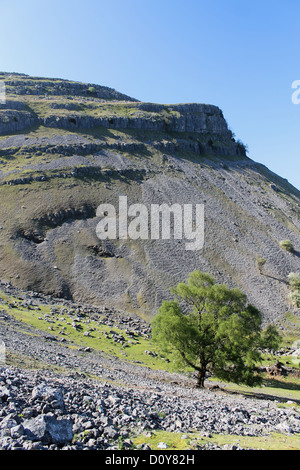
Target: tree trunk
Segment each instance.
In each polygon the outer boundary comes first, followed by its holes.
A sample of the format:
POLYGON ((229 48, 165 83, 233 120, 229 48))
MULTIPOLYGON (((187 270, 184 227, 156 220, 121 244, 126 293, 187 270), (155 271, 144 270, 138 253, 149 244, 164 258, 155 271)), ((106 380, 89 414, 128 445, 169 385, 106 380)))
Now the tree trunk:
POLYGON ((206 372, 206 370, 207 369, 203 368, 199 370, 198 371, 197 382, 196 387, 199 388, 204 388, 204 384, 206 372))

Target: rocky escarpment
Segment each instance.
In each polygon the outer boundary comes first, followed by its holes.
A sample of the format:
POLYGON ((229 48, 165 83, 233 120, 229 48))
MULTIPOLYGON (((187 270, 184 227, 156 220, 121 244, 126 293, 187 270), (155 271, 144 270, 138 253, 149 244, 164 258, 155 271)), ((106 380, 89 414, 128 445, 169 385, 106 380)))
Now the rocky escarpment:
POLYGON ((173 105, 166 105, 150 103, 141 103, 134 99, 109 88, 95 85, 77 83, 64 80, 49 80, 18 75, 12 75, 1 73, 0 78, 5 85, 8 96, 13 98, 6 101, 6 104, 0 105, 2 125, 0 127, 0 133, 4 134, 28 128, 36 124, 45 126, 70 130, 79 129, 90 129, 98 126, 102 127, 120 129, 140 129, 152 131, 206 133, 218 135, 224 139, 234 139, 221 110, 216 106, 196 103, 173 105), (17 98, 21 96, 24 102, 20 102, 17 98), (60 102, 58 98, 66 98, 60 102))
POLYGON ((0 120, 1 135, 14 132, 20 131, 29 128, 33 127, 38 124, 38 119, 33 112, 27 109, 26 105, 21 102, 11 101, 7 101, 6 104, 0 104, 1 113, 0 120))
MULTIPOLYGON (((103 112, 101 103, 97 103, 97 108, 94 113, 83 104, 78 112, 75 105, 64 104, 60 105, 54 103, 50 105, 46 115, 40 115, 34 103, 27 108, 20 106, 20 103, 12 100, 0 106, 1 113, 0 117, 1 121, 0 132, 3 135, 30 128, 38 125, 52 128, 63 129, 71 131, 83 129, 93 129, 99 127, 111 129, 122 129, 127 130, 134 129, 138 130, 183 133, 200 133, 203 137, 208 136, 207 143, 212 151, 213 144, 212 135, 224 143, 222 147, 227 148, 227 154, 245 155, 245 150, 241 144, 235 142, 220 109, 214 106, 198 104, 186 104, 173 106, 163 105, 154 105, 123 103, 121 112, 118 105, 109 105, 103 112), (59 114, 54 111, 58 109, 65 112, 59 114)), ((205 153, 205 142, 201 148, 201 142, 197 142, 196 149, 199 153, 205 153)))
POLYGON ((71 97, 75 96, 84 97, 93 97, 105 100, 110 100, 114 99, 118 100, 137 101, 137 100, 115 90, 111 88, 94 84, 90 84, 80 83, 68 80, 56 79, 47 79, 39 77, 31 77, 24 74, 0 72, 0 79, 4 81, 8 93, 13 92, 14 95, 44 95, 67 96, 71 97))
POLYGON ((133 106, 124 104, 125 112, 127 107, 131 115, 119 116, 109 115, 107 116, 93 117, 74 112, 70 115, 64 116, 50 115, 40 120, 41 124, 47 127, 54 127, 68 129, 92 128, 98 126, 109 128, 122 129, 138 129, 154 131, 194 132, 219 134, 229 138, 231 135, 226 122, 220 109, 213 106, 197 104, 189 104, 174 106, 145 106, 145 104, 133 106))
POLYGON ((288 300, 288 273, 299 271, 300 231, 300 194, 296 188, 247 156, 245 146, 234 138, 220 109, 216 106, 196 103, 168 105, 141 102, 105 88, 72 82, 2 74, 0 78, 6 82, 7 100, 0 108, 0 277, 26 289, 34 289, 42 292, 116 307, 150 317, 154 316, 163 299, 170 298, 169 288, 186 278, 192 270, 197 269, 211 273, 217 281, 241 288, 262 312, 266 322, 279 320, 288 311, 294 311, 288 300), (119 209, 119 195, 127 196, 128 204, 141 203, 149 210, 152 204, 203 204, 205 212, 205 236, 203 249, 194 252, 185 250, 186 239, 152 240, 99 240, 96 234, 98 205, 108 203, 119 209), (280 246, 280 240, 290 240, 294 247, 293 253, 285 252, 280 246), (259 271, 256 260, 258 256, 266 259, 263 272, 259 271))

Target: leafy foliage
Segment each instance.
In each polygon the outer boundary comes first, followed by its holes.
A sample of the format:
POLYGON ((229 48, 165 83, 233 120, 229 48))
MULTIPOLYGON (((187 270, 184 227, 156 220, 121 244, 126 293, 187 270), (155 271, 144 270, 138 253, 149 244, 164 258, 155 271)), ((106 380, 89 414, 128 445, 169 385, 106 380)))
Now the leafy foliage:
POLYGON ((209 274, 195 271, 189 275, 187 283, 181 283, 171 291, 176 299, 163 302, 158 313, 152 322, 152 340, 159 345, 163 352, 172 358, 176 367, 180 368, 188 366, 198 372, 198 386, 203 388, 206 372, 210 371, 217 377, 223 380, 250 385, 257 385, 261 380, 257 368, 257 364, 262 359, 258 348, 269 345, 272 336, 272 345, 276 348, 276 339, 274 331, 269 329, 269 334, 262 335, 261 324, 262 320, 260 312, 253 306, 248 304, 246 295, 236 288, 231 289, 225 285, 217 284, 209 274))
POLYGON ((273 353, 278 349, 280 344, 281 344, 282 339, 275 326, 271 324, 262 332, 262 347, 267 348, 273 352, 273 353))

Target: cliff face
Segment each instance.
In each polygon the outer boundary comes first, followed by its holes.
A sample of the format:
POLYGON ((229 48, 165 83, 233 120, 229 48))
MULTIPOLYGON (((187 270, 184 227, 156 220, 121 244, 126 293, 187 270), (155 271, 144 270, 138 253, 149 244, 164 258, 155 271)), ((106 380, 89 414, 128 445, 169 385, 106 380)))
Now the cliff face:
POLYGON ((1 122, 0 130, 1 134, 11 133, 38 125, 69 130, 90 129, 97 127, 120 129, 138 129, 156 131, 191 132, 216 134, 230 139, 231 135, 221 110, 216 106, 200 104, 164 105, 140 102, 106 87, 86 84, 77 84, 72 82, 56 80, 48 81, 44 79, 30 79, 25 76, 18 76, 14 78, 10 75, 1 74, 0 77, 5 83, 8 94, 12 98, 5 105, 1 105, 1 122))
POLYGON ((207 105, 191 105, 187 104, 179 106, 171 106, 147 107, 138 104, 136 105, 123 103, 120 115, 118 115, 118 109, 121 106, 110 106, 110 112, 101 112, 101 103, 98 107, 99 114, 95 116, 74 111, 64 116, 58 116, 53 113, 39 120, 40 124, 49 127, 56 127, 70 130, 75 129, 93 128, 99 126, 107 128, 122 129, 136 129, 156 131, 195 132, 203 133, 207 132, 224 136, 230 137, 226 122, 221 112, 218 108, 207 105), (149 111, 149 108, 156 110, 149 111))
POLYGON ((149 318, 155 314, 162 300, 170 297, 169 287, 185 279, 194 268, 210 272, 217 280, 242 289, 252 303, 262 310, 266 321, 277 320, 293 307, 287 302, 287 277, 290 272, 300 270, 300 193, 286 181, 247 157, 244 145, 234 140, 221 110, 216 106, 201 104, 166 105, 140 102, 108 88, 60 80, 41 79, 18 75, 0 74, 6 85, 7 103, 0 106, 0 227, 0 279, 9 281, 22 288, 128 310, 149 318), (203 204, 205 213, 204 247, 196 251, 186 251, 184 239, 131 239, 99 240, 95 231, 100 219, 96 211, 100 204, 109 203, 118 208, 119 196, 127 196, 128 204, 141 203, 150 210, 151 204, 203 204), (293 254, 283 251, 278 244, 283 239, 290 239, 296 249, 293 254), (259 273, 256 262, 257 255, 266 258, 263 274, 259 273))

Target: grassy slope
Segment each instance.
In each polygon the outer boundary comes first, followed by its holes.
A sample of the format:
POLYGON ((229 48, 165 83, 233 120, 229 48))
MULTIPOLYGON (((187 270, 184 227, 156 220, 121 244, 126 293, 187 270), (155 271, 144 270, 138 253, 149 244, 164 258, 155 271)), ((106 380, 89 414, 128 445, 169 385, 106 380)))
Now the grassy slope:
MULTIPOLYGON (((64 345, 74 349, 89 347, 93 349, 132 363, 137 363, 151 369, 172 370, 172 365, 157 353, 155 348, 150 339, 141 335, 132 337, 122 329, 109 326, 101 322, 101 315, 98 321, 83 317, 77 323, 81 327, 75 330, 72 325, 76 316, 60 312, 60 307, 56 305, 56 313, 53 313, 53 308, 42 304, 30 308, 22 306, 22 301, 18 298, 9 296, 0 290, 0 301, 1 309, 18 320, 22 324, 31 326, 38 336, 42 330, 64 341, 64 345), (122 344, 114 340, 113 334, 118 334, 124 338, 124 343, 122 344), (155 356, 149 355, 144 351, 151 351, 155 356), (89 332, 89 336, 85 336, 84 332, 89 332)), ((221 446, 228 445, 233 445, 251 449, 281 450, 280 449, 300 450, 300 442, 299 435, 272 434, 259 437, 227 435, 213 435, 205 438, 199 431, 192 430, 186 434, 179 432, 173 433, 161 431, 157 431, 147 434, 138 432, 131 437, 135 447, 146 443, 155 451, 159 442, 165 442, 170 450, 194 449, 209 443, 221 446)), ((292 407, 300 412, 300 379, 288 377, 284 378, 274 378, 266 376, 262 387, 251 388, 232 384, 221 384, 223 391, 220 393, 236 393, 250 397, 274 399, 278 400, 278 406, 292 407)), ((56 372, 62 374, 66 372, 63 367, 51 364, 47 364, 37 358, 26 357, 13 351, 7 351, 7 365, 39 370, 49 368, 56 372)), ((269 363, 274 362, 275 358, 270 358, 269 363)))
POLYGON ((258 437, 252 436, 224 435, 213 435, 210 437, 201 436, 201 433, 197 432, 183 433, 179 432, 173 433, 174 432, 154 431, 149 437, 149 433, 138 435, 133 438, 133 442, 135 446, 145 444, 149 445, 152 450, 158 450, 158 444, 164 442, 167 446, 167 450, 192 450, 208 444, 214 444, 221 447, 226 446, 231 446, 240 447, 246 450, 300 450, 300 435, 284 435, 279 433, 275 433, 269 436, 262 436, 258 437))
POLYGON ((153 357, 145 353, 146 350, 154 352, 155 348, 149 340, 142 335, 133 337, 125 333, 123 329, 108 326, 101 322, 101 316, 98 321, 82 318, 80 322, 75 320, 77 315, 61 314, 59 312, 56 314, 51 313, 51 307, 42 305, 37 308, 31 309, 20 306, 21 301, 15 298, 11 298, 0 291, 0 300, 1 308, 14 317, 20 322, 32 326, 37 332, 41 331, 50 333, 58 339, 67 340, 68 347, 73 348, 84 348, 89 347, 96 351, 101 351, 105 353, 119 358, 123 360, 139 364, 156 369, 168 369, 167 363, 160 357, 153 357), (125 341, 123 346, 120 342, 115 341, 113 337, 115 333, 124 337, 125 341), (78 326, 78 330, 73 327, 74 319, 78 326))

